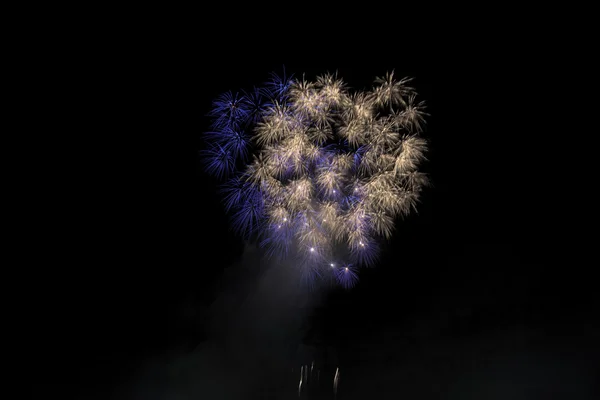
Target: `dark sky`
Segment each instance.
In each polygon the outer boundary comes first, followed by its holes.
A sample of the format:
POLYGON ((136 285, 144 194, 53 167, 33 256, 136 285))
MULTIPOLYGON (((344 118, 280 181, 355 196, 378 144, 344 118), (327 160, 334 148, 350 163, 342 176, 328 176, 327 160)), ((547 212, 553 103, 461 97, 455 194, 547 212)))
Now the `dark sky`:
MULTIPOLYGON (((52 275, 60 284, 41 306, 44 326, 52 327, 54 344, 42 364, 49 373, 38 389, 50 387, 77 393, 81 398, 186 399, 258 398, 265 385, 286 399, 296 394, 299 365, 317 359, 325 375, 341 367, 340 399, 363 398, 378 388, 381 398, 502 398, 592 398, 591 362, 599 352, 592 338, 599 333, 594 290, 587 262, 578 250, 569 212, 560 204, 569 189, 563 169, 546 162, 565 149, 553 135, 558 128, 548 120, 554 76, 540 67, 553 58, 536 35, 515 41, 488 31, 482 36, 445 27, 431 38, 409 30, 389 39, 358 34, 347 37, 340 31, 288 36, 283 27, 257 28, 251 24, 232 41, 222 30, 173 27, 167 35, 135 33, 118 48, 113 58, 99 60, 93 116, 88 151, 79 156, 91 172, 78 172, 73 184, 82 184, 70 206, 76 211, 68 262, 80 266, 76 272, 52 275), (261 261, 259 251, 230 232, 215 181, 202 173, 197 156, 211 103, 220 93, 259 85, 284 65, 287 72, 307 76, 336 71, 351 87, 362 89, 389 70, 415 78, 414 84, 430 115, 425 133, 430 140, 429 162, 424 167, 435 185, 424 194, 418 214, 399 222, 378 266, 361 274, 360 284, 351 291, 333 290, 306 295, 295 287, 286 269, 261 261), (279 31, 291 44, 287 46, 266 38, 268 31, 279 31)), ((420 16, 425 31, 435 24, 420 16)))

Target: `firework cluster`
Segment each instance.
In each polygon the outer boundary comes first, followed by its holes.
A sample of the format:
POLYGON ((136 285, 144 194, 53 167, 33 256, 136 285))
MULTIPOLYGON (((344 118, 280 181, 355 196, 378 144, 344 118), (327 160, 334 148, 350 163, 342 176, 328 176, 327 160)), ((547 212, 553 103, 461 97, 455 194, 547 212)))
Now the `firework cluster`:
POLYGON ((270 254, 293 258, 308 279, 326 275, 348 288, 357 281, 357 266, 371 265, 377 260, 379 239, 391 237, 396 217, 407 215, 415 209, 421 190, 428 182, 426 175, 417 171, 426 151, 427 141, 420 136, 425 115, 423 102, 416 102, 416 93, 409 85, 410 79, 396 80, 393 72, 375 80, 373 88, 366 92, 351 91, 342 80, 331 74, 320 76, 314 81, 274 76, 263 87, 237 93, 228 92, 215 99, 211 113, 212 129, 205 134, 209 145, 203 156, 207 170, 224 181, 223 190, 225 205, 232 215, 233 227, 244 236, 255 238, 270 254))

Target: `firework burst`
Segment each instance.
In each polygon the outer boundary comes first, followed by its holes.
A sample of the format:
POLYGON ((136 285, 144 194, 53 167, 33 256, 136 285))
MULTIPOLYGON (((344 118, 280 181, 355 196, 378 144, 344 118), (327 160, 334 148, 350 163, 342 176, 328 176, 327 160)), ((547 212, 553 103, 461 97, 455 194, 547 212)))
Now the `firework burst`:
POLYGON ((415 210, 422 188, 428 185, 428 177, 417 169, 425 158, 428 143, 421 135, 425 121, 424 102, 416 102, 416 92, 409 84, 411 79, 396 79, 393 72, 375 79, 372 91, 352 92, 342 80, 331 74, 320 76, 314 81, 274 75, 265 85, 247 92, 228 92, 215 99, 211 113, 213 129, 205 135, 209 145, 203 156, 207 171, 224 180, 223 193, 226 207, 232 216, 232 226, 247 238, 255 238, 271 256, 293 257, 309 281, 317 277, 328 276, 346 288, 354 286, 358 278, 357 267, 374 265, 378 257, 379 241, 392 235, 396 219, 415 210))

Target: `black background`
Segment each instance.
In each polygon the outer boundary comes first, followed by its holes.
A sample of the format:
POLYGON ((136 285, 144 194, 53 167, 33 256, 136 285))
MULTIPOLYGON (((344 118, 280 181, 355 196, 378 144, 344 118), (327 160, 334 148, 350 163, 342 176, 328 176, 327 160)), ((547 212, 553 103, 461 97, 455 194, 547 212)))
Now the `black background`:
MULTIPOLYGON (((573 363, 573 370, 585 372, 577 385, 553 383, 551 390, 558 397, 591 394, 591 363, 598 349, 591 339, 598 333, 595 290, 589 261, 582 256, 581 221, 565 201, 578 196, 577 184, 563 161, 573 146, 557 114, 570 112, 569 96, 578 83, 564 78, 561 37, 525 18, 493 23, 494 18, 472 21, 464 16, 442 24, 424 14, 394 11, 396 18, 379 9, 354 21, 319 14, 289 20, 275 12, 263 20, 230 17, 226 9, 203 14, 198 20, 159 18, 132 25, 97 53, 77 61, 80 139, 72 141, 75 163, 66 163, 68 199, 61 202, 66 211, 55 217, 67 232, 49 252, 65 267, 47 273, 54 286, 38 304, 41 323, 51 332, 54 345, 45 359, 49 373, 39 387, 73 391, 83 398, 108 398, 108 393, 121 393, 148 359, 169 354, 187 354, 210 339, 208 311, 230 281, 244 282, 244 278, 222 278, 243 273, 241 266, 258 262, 246 256, 244 242, 229 230, 227 217, 217 193, 217 183, 203 173, 198 158, 212 100, 224 91, 250 88, 267 80, 271 71, 311 76, 336 71, 353 89, 367 88, 375 77, 393 69, 398 76, 410 76, 430 115, 425 134, 430 141, 429 161, 423 166, 435 185, 424 193, 418 214, 400 222, 379 266, 362 274, 360 283, 353 291, 332 290, 304 318, 302 341, 334 346, 345 369, 356 370, 389 354, 389 366, 407 358, 418 369, 419 349, 430 355, 442 339, 446 352, 474 352, 476 360, 485 359, 485 352, 474 344, 482 334, 494 346, 507 331, 527 338, 518 354, 543 354, 543 365, 573 363), (392 342, 381 346, 381 334, 407 339, 413 352, 399 354, 392 342)), ((439 371, 423 386, 433 393, 449 378, 439 371)), ((382 384, 381 391, 394 394, 394 384, 382 384)), ((543 368, 538 376, 555 376, 543 368)))

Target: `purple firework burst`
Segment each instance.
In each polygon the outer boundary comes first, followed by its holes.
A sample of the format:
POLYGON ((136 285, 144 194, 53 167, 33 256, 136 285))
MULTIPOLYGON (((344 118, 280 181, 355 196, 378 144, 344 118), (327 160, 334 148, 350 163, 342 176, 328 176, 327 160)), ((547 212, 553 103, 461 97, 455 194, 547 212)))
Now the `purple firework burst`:
POLYGON ((423 102, 417 102, 414 88, 409 86, 410 78, 397 80, 392 72, 375 80, 373 88, 365 92, 351 92, 342 80, 331 74, 320 76, 314 81, 274 75, 265 85, 247 92, 227 92, 216 99, 211 112, 212 130, 205 135, 209 145, 203 156, 207 171, 225 181, 222 188, 226 207, 232 216, 232 226, 245 237, 256 239, 269 255, 294 258, 308 280, 327 275, 347 289, 358 281, 357 266, 371 266, 378 260, 380 240, 391 236, 397 217, 404 216, 415 210, 422 188, 428 184, 428 177, 418 170, 427 150, 427 141, 421 136, 425 115, 423 102))

